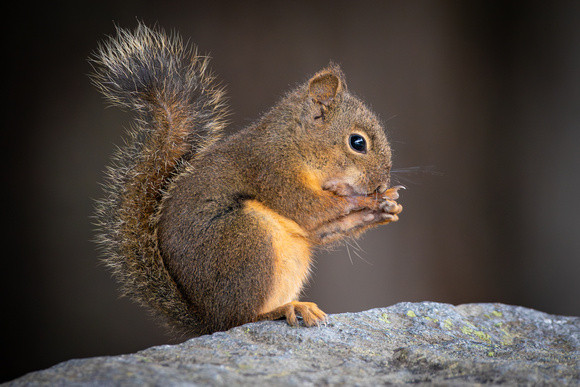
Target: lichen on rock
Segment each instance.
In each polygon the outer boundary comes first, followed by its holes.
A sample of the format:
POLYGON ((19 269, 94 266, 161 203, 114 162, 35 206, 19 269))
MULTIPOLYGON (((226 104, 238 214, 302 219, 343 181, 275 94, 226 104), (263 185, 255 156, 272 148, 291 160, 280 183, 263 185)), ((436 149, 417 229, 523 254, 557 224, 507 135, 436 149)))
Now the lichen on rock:
POLYGON ((309 385, 348 385, 371 386, 393 383, 464 385, 468 384, 491 385, 506 383, 513 385, 578 385, 580 381, 580 318, 550 315, 527 308, 497 304, 470 304, 457 306, 428 302, 418 303, 401 303, 390 307, 374 309, 363 312, 331 315, 327 325, 313 328, 292 328, 283 321, 263 321, 192 339, 181 344, 154 347, 129 355, 71 360, 42 371, 31 373, 11 382, 11 386, 95 385, 184 385, 239 386, 270 385, 282 386, 309 385))

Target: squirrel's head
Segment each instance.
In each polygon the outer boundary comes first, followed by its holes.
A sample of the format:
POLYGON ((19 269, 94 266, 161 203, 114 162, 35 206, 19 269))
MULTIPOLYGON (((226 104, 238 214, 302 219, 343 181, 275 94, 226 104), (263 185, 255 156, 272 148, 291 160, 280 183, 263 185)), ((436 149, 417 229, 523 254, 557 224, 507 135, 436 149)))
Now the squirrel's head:
POLYGON ((303 153, 309 173, 313 174, 322 188, 343 196, 381 194, 390 186, 391 150, 382 125, 374 114, 357 98, 348 92, 343 74, 338 66, 332 64, 311 78, 302 90, 303 105, 298 130, 299 134, 296 140, 300 143, 299 148, 308 151, 303 153))

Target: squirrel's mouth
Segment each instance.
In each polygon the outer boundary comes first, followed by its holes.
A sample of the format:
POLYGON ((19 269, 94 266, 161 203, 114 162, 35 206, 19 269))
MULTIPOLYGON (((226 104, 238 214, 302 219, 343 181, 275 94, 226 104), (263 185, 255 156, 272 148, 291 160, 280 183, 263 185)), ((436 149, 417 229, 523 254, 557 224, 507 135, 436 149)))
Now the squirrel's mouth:
POLYGON ((336 180, 332 179, 323 184, 322 189, 330 192, 338 196, 351 197, 365 197, 374 196, 381 197, 388 192, 388 197, 395 195, 398 197, 397 191, 402 188, 406 188, 401 185, 389 188, 388 184, 382 183, 374 189, 369 191, 367 187, 363 187, 344 181, 336 180))
POLYGON ((323 190, 328 191, 338 196, 350 197, 361 196, 368 196, 367 192, 359 187, 341 179, 331 179, 323 184, 322 187, 323 190))

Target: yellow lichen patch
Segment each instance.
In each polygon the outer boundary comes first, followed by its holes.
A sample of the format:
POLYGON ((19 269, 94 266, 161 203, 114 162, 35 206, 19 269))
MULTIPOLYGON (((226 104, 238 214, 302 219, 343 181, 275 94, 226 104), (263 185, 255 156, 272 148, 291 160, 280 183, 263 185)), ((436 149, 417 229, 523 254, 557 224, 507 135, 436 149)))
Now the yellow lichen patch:
MULTIPOLYGON (((471 326, 465 325, 461 328, 462 333, 468 335, 477 337, 480 340, 489 344, 491 344, 491 337, 489 334, 477 329, 477 327, 472 324, 468 323, 471 326)), ((486 328, 481 328, 484 329, 486 328)))
POLYGON ((475 335, 481 340, 487 342, 487 343, 491 343, 491 336, 488 334, 481 331, 474 330, 473 333, 475 335))
POLYGON ((378 318, 382 321, 388 324, 389 324, 393 323, 388 319, 388 314, 386 313, 384 313, 378 318))
POLYGON ((446 319, 443 323, 444 323, 444 328, 448 330, 451 330, 454 326, 450 319, 446 319))
POLYGON ((513 343, 513 336, 504 328, 505 329, 500 329, 501 332, 504 333, 504 337, 502 339, 501 344, 506 346, 514 344, 513 343))

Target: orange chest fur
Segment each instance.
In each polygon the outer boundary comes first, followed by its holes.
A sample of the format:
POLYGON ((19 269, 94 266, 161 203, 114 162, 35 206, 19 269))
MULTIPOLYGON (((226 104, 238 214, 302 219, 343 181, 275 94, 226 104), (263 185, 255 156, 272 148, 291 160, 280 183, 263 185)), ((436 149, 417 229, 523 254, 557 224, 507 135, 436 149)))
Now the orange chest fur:
POLYGON ((297 223, 281 215, 264 205, 254 200, 250 200, 245 203, 245 212, 259 221, 270 235, 274 252, 273 263, 273 285, 268 298, 258 313, 266 313, 284 304, 297 299, 310 273, 311 261, 311 246, 306 233, 297 223))

